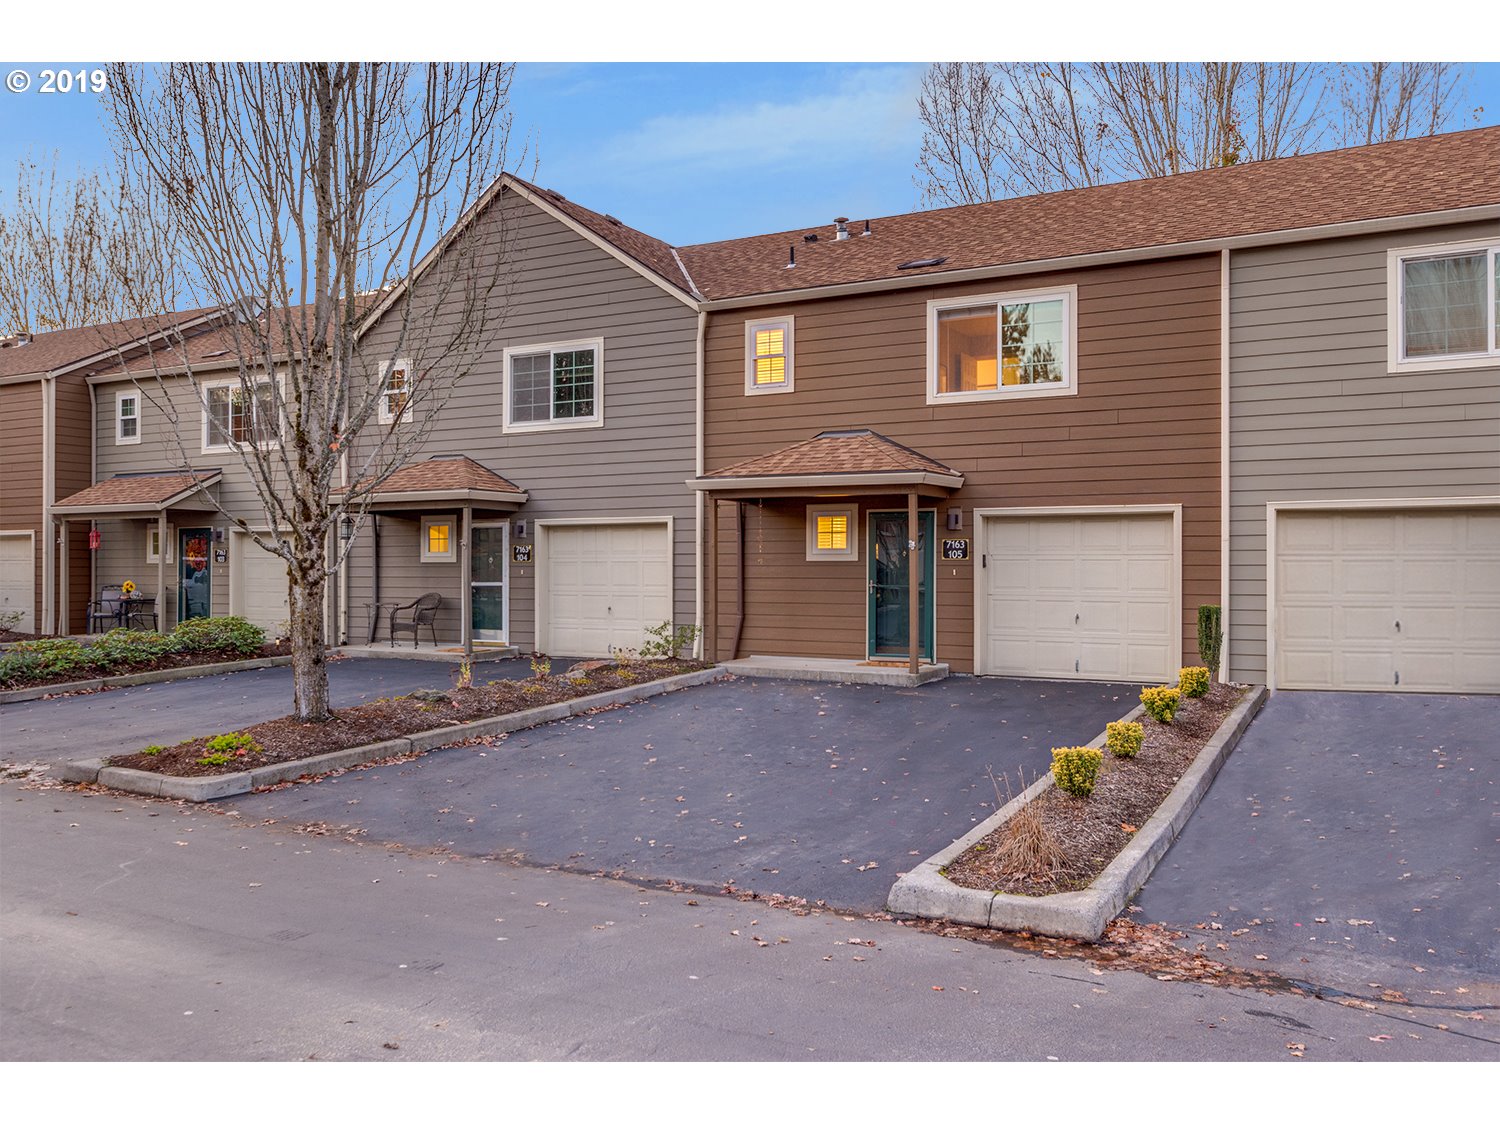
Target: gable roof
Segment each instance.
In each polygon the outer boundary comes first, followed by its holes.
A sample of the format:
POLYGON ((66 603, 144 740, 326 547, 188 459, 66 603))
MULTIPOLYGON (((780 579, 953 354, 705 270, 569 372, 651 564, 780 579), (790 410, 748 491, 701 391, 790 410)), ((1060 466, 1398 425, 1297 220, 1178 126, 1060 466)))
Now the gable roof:
POLYGON ((192 309, 148 317, 34 334, 29 343, 0 346, 0 378, 28 375, 43 375, 134 343, 163 330, 182 327, 193 321, 214 314, 214 309, 192 309))
POLYGON ((1053 193, 869 219, 870 235, 863 236, 864 219, 849 222, 849 239, 835 242, 832 225, 683 247, 677 251, 698 288, 709 301, 922 275, 938 282, 953 271, 1046 261, 1114 251, 1180 246, 1204 241, 1500 204, 1500 126, 1053 193), (936 257, 941 263, 903 270, 901 264, 936 257), (796 251, 796 268, 787 268, 789 246, 796 251))

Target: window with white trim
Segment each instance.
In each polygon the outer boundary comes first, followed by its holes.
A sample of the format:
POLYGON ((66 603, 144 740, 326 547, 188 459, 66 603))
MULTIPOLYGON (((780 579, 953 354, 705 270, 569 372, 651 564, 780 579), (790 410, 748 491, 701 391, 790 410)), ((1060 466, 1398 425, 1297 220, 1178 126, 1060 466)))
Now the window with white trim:
POLYGON ((794 318, 786 317, 775 320, 746 323, 746 394, 756 394, 790 392, 793 388, 794 363, 793 354, 794 318))
POLYGON ((118 392, 116 398, 116 445, 137 444, 141 441, 140 426, 140 391, 118 392))
POLYGON ((455 529, 455 520, 451 517, 423 517, 421 524, 421 562, 452 562, 457 560, 457 543, 455 529))
POLYGON ((280 427, 275 403, 276 395, 270 379, 257 381, 248 393, 239 379, 204 385, 204 422, 203 445, 204 450, 228 449, 235 445, 253 443, 264 445, 272 444, 280 439, 280 427))
MULTIPOLYGON (((160 560, 161 544, 160 529, 158 525, 153 524, 148 526, 146 534, 146 564, 157 564, 160 560)), ((166 531, 167 555, 165 560, 166 564, 172 564, 174 560, 173 545, 174 541, 174 532, 173 525, 167 524, 166 531)))
POLYGON ((1075 365, 1076 339, 1076 286, 1057 289, 945 299, 928 303, 928 402, 973 401, 1030 395, 1076 394, 1075 365))
POLYGON ((378 411, 379 422, 389 424, 399 421, 407 421, 411 416, 409 406, 412 391, 411 366, 409 359, 400 359, 382 365, 382 385, 378 411))
POLYGON ((842 507, 808 507, 807 512, 807 560, 856 560, 858 556, 857 508, 842 507))
POLYGON ((603 340, 596 339, 505 349, 505 410, 502 429, 506 432, 601 426, 603 422, 603 340))
POLYGON ((1394 371, 1500 366, 1500 242, 1491 239, 1429 247, 1395 249, 1389 252, 1390 368, 1394 371))

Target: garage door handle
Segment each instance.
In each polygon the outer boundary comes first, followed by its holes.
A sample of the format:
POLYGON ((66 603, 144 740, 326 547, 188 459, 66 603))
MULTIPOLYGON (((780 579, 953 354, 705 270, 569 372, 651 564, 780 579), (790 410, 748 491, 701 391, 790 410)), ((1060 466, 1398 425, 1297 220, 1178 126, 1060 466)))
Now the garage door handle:
POLYGON ((1081 621, 1081 614, 1075 614, 1075 624, 1079 624, 1081 621))
POLYGON ((1401 627, 1400 622, 1398 619, 1395 623, 1395 629, 1399 634, 1401 627))

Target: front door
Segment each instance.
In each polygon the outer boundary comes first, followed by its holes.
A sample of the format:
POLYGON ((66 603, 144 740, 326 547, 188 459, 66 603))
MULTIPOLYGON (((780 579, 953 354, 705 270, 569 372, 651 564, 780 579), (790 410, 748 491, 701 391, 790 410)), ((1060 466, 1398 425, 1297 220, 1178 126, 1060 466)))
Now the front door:
POLYGON ((197 528, 179 530, 179 584, 178 621, 211 616, 211 572, 212 528, 197 528))
MULTIPOLYGON (((869 512, 868 580, 868 656, 872 659, 909 659, 908 635, 909 611, 908 521, 906 512, 873 512, 869 512)), ((919 658, 931 661, 933 652, 933 591, 935 570, 933 551, 935 515, 929 510, 919 512, 918 581, 919 658)))
POLYGON ((477 641, 504 643, 507 631, 505 578, 507 573, 508 522, 476 523, 472 527, 471 558, 471 625, 473 638, 477 641))

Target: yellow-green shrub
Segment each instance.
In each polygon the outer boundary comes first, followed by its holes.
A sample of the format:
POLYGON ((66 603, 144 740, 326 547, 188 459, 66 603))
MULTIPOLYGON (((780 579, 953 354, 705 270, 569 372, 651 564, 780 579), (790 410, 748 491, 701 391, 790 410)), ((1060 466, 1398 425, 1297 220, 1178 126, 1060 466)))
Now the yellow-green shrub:
POLYGON ((1182 692, 1177 688, 1161 686, 1144 689, 1140 695, 1140 700, 1148 714, 1157 721, 1163 723, 1171 722, 1180 704, 1182 692))
POLYGON ((1100 750, 1088 747, 1053 748, 1051 772, 1057 787, 1070 794, 1079 797, 1091 796, 1101 766, 1103 754, 1100 750))
POLYGON ((1186 698, 1198 698, 1207 694, 1210 686, 1210 674, 1208 668, 1200 666, 1194 667, 1184 667, 1180 669, 1178 687, 1186 698))
POLYGON ((1116 758, 1134 758, 1140 751, 1143 741, 1144 732, 1142 724, 1135 722, 1116 721, 1108 723, 1106 729, 1107 747, 1116 758))

